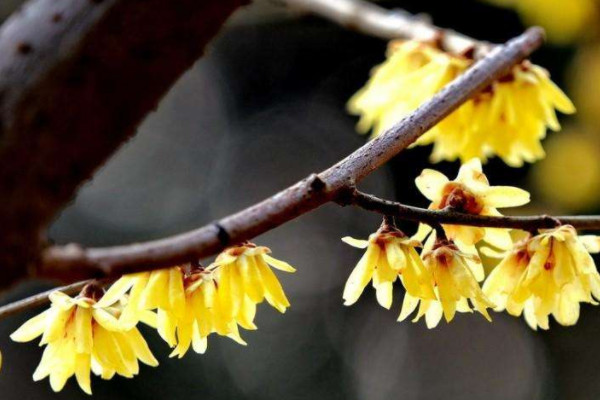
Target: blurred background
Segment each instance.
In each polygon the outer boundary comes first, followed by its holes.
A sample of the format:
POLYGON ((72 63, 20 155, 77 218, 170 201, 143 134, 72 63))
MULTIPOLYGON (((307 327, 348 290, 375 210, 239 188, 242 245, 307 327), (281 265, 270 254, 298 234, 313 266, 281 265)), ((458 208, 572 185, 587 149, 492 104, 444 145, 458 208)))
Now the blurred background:
MULTIPOLYGON (((108 382, 93 379, 95 399, 407 399, 560 399, 579 400, 600 398, 600 309, 584 304, 578 325, 569 329, 553 324, 549 332, 532 332, 522 320, 495 313, 492 325, 478 315, 460 315, 449 325, 442 323, 434 330, 427 330, 423 323, 396 323, 403 293, 397 292, 392 312, 377 306, 373 290, 367 290, 358 304, 348 309, 342 305, 341 295, 344 282, 362 253, 339 241, 345 235, 365 238, 379 226, 379 218, 364 212, 330 205, 273 231, 255 240, 298 268, 297 274, 280 276, 293 307, 283 316, 262 304, 257 315, 258 331, 242 333, 249 345, 243 348, 230 340, 211 336, 208 353, 200 356, 190 351, 182 361, 168 359, 169 350, 153 330, 144 333, 161 364, 158 368, 141 367, 140 377, 130 380, 118 377, 108 382)), ((366 142, 354 130, 355 118, 345 114, 345 101, 367 80, 370 68, 384 60, 385 42, 343 29, 319 18, 292 14, 274 2, 261 1, 239 12, 212 44, 205 57, 181 79, 137 133, 83 189, 52 227, 51 236, 57 243, 78 242, 86 245, 103 246, 151 239, 191 229, 256 202, 307 175, 323 169, 366 142)), ((534 55, 533 61, 549 69, 554 80, 572 96, 580 112, 576 117, 563 121, 565 129, 544 141, 548 159, 528 168, 513 169, 494 159, 485 168, 492 183, 525 187, 532 192, 534 201, 519 213, 600 213, 600 39, 597 34, 599 0, 497 0, 489 2, 474 0, 403 0, 381 4, 430 14, 435 22, 481 39, 502 42, 520 33, 527 24, 541 24, 549 29, 550 43, 534 55)), ((86 399, 73 380, 61 394, 53 394, 47 381, 33 383, 31 376, 43 352, 34 343, 23 345, 10 342, 9 335, 35 311, 0 322, 0 346, 5 362, 0 377, 0 399, 86 399)), ((404 152, 362 185, 363 190, 416 205, 427 205, 414 186, 414 179, 428 164, 429 148, 419 148, 404 152)), ((47 282, 29 282, 0 297, 3 304, 50 287, 47 282)), ((21 2, 17 0, 0 0, 0 19, 9 15, 21 2)), ((435 167, 454 177, 458 164, 443 163, 435 167)))

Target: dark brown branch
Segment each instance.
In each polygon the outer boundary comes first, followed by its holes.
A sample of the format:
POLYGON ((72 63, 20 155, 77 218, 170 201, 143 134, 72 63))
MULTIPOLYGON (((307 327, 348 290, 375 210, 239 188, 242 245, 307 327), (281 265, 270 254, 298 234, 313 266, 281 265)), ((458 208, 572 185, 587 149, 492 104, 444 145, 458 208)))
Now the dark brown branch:
POLYGON ((158 102, 180 75, 200 57, 206 44, 216 33, 224 21, 245 0, 60 0, 31 0, 0 28, 0 227, 0 289, 26 276, 31 265, 35 264, 44 245, 47 226, 73 197, 76 191, 113 152, 134 133, 141 120, 156 107, 158 102))
POLYGON ((319 174, 308 177, 287 189, 257 204, 230 216, 193 231, 156 241, 110 248, 84 249, 75 245, 49 248, 44 252, 42 262, 38 270, 39 275, 57 277, 69 280, 118 275, 135 271, 175 265, 215 254, 228 245, 250 239, 312 210, 330 201, 340 201, 352 191, 355 184, 388 161, 471 97, 487 86, 494 80, 506 74, 514 65, 530 55, 543 41, 543 30, 534 27, 505 45, 497 47, 487 56, 409 116, 335 165, 319 174))
POLYGON ((365 0, 282 0, 282 2, 292 9, 314 14, 330 20, 342 26, 373 36, 388 40, 401 38, 425 41, 433 41, 439 43, 444 50, 457 54, 462 54, 474 50, 477 56, 485 54, 493 45, 487 42, 477 40, 452 30, 440 28, 430 23, 427 18, 419 15, 415 16, 403 10, 388 10, 365 0))
POLYGON ((400 203, 382 199, 356 190, 344 204, 350 203, 366 210, 386 215, 391 215, 399 219, 425 223, 431 225, 445 224, 500 228, 509 228, 530 231, 535 231, 539 229, 552 228, 558 225, 571 225, 577 229, 584 230, 595 230, 600 229, 600 216, 550 216, 546 215, 534 216, 490 216, 472 215, 450 210, 431 210, 405 205, 400 203))

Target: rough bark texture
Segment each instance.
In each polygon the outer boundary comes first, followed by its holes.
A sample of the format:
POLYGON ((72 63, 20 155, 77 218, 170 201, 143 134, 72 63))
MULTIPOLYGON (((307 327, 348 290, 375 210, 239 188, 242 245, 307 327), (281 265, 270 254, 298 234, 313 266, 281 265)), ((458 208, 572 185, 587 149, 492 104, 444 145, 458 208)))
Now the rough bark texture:
POLYGON ((44 244, 46 227, 73 197, 76 191, 117 148, 134 133, 138 123, 154 108, 176 79, 200 57, 206 44, 216 33, 224 21, 244 0, 33 0, 8 20, 0 30, 0 206, 0 287, 5 287, 26 275, 28 267, 33 266, 44 244))

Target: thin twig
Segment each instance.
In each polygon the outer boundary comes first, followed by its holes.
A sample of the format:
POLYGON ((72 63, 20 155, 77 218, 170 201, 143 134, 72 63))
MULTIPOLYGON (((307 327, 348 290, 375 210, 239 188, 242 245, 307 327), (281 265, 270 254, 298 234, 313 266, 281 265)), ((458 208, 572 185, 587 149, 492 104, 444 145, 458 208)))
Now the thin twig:
POLYGON ((600 216, 550 216, 546 215, 532 216, 494 216, 472 215, 450 210, 430 210, 406 205, 396 202, 382 199, 356 190, 352 195, 350 201, 345 201, 345 205, 349 203, 369 211, 375 212, 385 215, 393 215, 395 218, 434 225, 441 224, 459 225, 500 228, 509 228, 530 231, 555 227, 559 225, 570 225, 581 230, 587 230, 600 229, 600 216))
POLYGON ((59 287, 34 295, 21 300, 10 303, 4 306, 0 307, 0 320, 2 320, 13 315, 48 303, 48 298, 50 294, 56 291, 60 291, 66 294, 71 295, 77 293, 83 289, 88 283, 92 282, 92 280, 87 280, 85 281, 77 282, 67 286, 59 287))
POLYGON ((426 17, 419 15, 413 15, 403 10, 395 9, 391 11, 364 0, 281 0, 285 4, 292 9, 314 14, 332 21, 344 27, 358 31, 365 34, 388 40, 401 38, 425 41, 433 41, 439 43, 444 50, 457 54, 461 54, 474 50, 477 56, 481 56, 490 50, 493 44, 477 40, 452 30, 440 28, 430 23, 426 17))
POLYGON ((137 244, 107 248, 85 249, 75 245, 48 248, 44 253, 38 271, 40 275, 76 280, 92 277, 117 276, 125 273, 171 266, 213 255, 230 245, 246 240, 273 229, 328 202, 341 200, 352 190, 357 183, 407 147, 459 106, 532 53, 543 42, 544 32, 539 28, 533 28, 504 45, 495 47, 488 55, 410 115, 335 165, 319 174, 315 174, 261 202, 235 214, 193 231, 160 240, 137 244))

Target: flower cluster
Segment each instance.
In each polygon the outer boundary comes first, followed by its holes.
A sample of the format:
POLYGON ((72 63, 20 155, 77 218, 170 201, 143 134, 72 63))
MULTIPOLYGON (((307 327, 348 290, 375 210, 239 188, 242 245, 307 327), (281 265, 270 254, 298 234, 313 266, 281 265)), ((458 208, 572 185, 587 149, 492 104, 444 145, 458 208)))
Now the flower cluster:
MULTIPOLYGON (((419 146, 433 144, 432 162, 460 159, 466 161, 475 157, 485 161, 489 156, 498 155, 509 165, 515 167, 522 166, 524 162, 534 162, 545 156, 540 140, 545 137, 547 128, 554 130, 560 129, 555 110, 569 114, 576 110, 567 96, 549 79, 548 71, 526 61, 514 67, 510 74, 496 81, 482 92, 465 103, 441 122, 416 141, 419 146)), ((474 61, 466 57, 447 53, 430 44, 413 41, 396 41, 389 43, 388 60, 374 69, 370 81, 348 101, 348 111, 361 116, 356 129, 363 134, 372 129, 374 137, 413 111, 468 68, 474 61)))
MULTIPOLYGON (((428 328, 436 327, 443 316, 449 323, 457 312, 471 312, 475 310, 489 320, 488 308, 518 316, 523 314, 528 324, 534 329, 548 329, 550 314, 562 325, 572 325, 578 320, 580 303, 595 303, 600 297, 600 277, 590 253, 600 252, 600 238, 595 236, 578 236, 575 229, 568 225, 541 231, 514 243, 508 229, 471 227, 456 225, 440 226, 433 230, 422 225, 414 238, 408 238, 396 228, 385 224, 366 241, 344 238, 347 243, 367 250, 347 281, 344 293, 345 305, 355 303, 371 279, 380 304, 389 310, 392 304, 392 284, 398 279, 406 290, 399 321, 403 321, 418 308, 414 322, 424 317, 428 328), (478 251, 503 258, 486 279, 478 251), (415 250, 426 237, 426 241, 420 256, 415 250), (482 289, 479 284, 485 280, 482 289)), ((419 189, 431 201, 430 210, 450 210, 475 215, 500 215, 495 208, 522 205, 529 201, 529 194, 519 188, 490 186, 478 160, 473 160, 461 167, 456 181, 450 181, 437 171, 426 170, 415 180, 419 189)))
POLYGON ((549 329, 548 317, 552 315, 561 325, 569 326, 575 324, 579 317, 580 303, 597 304, 594 299, 600 299, 600 277, 590 253, 600 251, 597 245, 598 241, 595 236, 578 236, 574 228, 569 225, 543 231, 534 237, 530 236, 515 244, 514 248, 508 252, 486 280, 483 290, 495 302, 497 311, 507 310, 511 315, 519 316, 523 313, 526 321, 532 329, 549 329))
MULTIPOLYGON (((113 307, 102 307, 97 303, 98 289, 89 285, 78 297, 72 298, 60 292, 50 294, 51 308, 28 321, 11 335, 11 339, 18 342, 28 342, 42 335, 40 345, 46 345, 41 361, 33 375, 35 382, 48 377, 52 388, 55 392, 61 391, 68 379, 74 375, 79 385, 85 393, 91 394, 90 371, 106 380, 110 379, 116 374, 130 378, 139 373, 138 360, 150 366, 157 366, 157 362, 137 328, 124 327, 120 325, 118 319, 123 310, 118 304, 113 307)), ((139 316, 151 325, 153 320, 152 315, 139 316)))
POLYGON ((351 274, 346 284, 343 294, 345 305, 352 305, 358 300, 370 280, 376 290, 377 299, 380 305, 388 310, 392 304, 393 284, 397 278, 401 280, 409 293, 416 297, 435 299, 432 282, 428 277, 427 271, 415 248, 421 245, 419 241, 407 237, 399 230, 385 221, 379 230, 370 236, 368 240, 360 240, 348 237, 341 239, 346 243, 355 247, 367 250, 351 274))
POLYGON ((368 241, 346 238, 342 239, 347 243, 357 248, 366 248, 366 252, 352 272, 346 284, 343 297, 346 305, 352 305, 357 301, 367 284, 372 281, 380 305, 389 310, 392 304, 393 283, 398 279, 407 291, 399 318, 400 322, 405 319, 421 304, 414 322, 425 316, 428 328, 436 327, 443 314, 448 322, 452 320, 456 311, 465 312, 471 311, 468 301, 489 320, 486 307, 494 307, 479 288, 477 277, 483 278, 483 271, 479 257, 461 251, 454 242, 442 239, 437 241, 432 234, 420 257, 415 248, 422 246, 418 240, 406 237, 400 230, 384 222, 381 228, 369 237, 368 241))
POLYGON ((130 378, 139 373, 139 361, 152 366, 159 365, 136 326, 140 321, 153 327, 173 350, 171 356, 183 357, 191 346, 196 353, 204 353, 207 348, 207 338, 212 333, 229 337, 241 344, 246 344, 239 334, 238 326, 248 330, 256 329, 254 322, 257 305, 265 300, 282 313, 291 305, 271 267, 288 272, 296 271, 288 264, 269 256, 270 249, 249 243, 227 248, 209 267, 194 266, 178 267, 123 276, 106 291, 94 284, 87 286, 76 299, 56 291, 50 296, 51 308, 28 321, 10 337, 16 342, 28 342, 42 335, 40 344, 46 346, 42 359, 33 377, 36 381, 49 377, 53 391, 60 391, 73 374, 84 392, 91 394, 90 372, 109 380, 116 374, 130 378))

